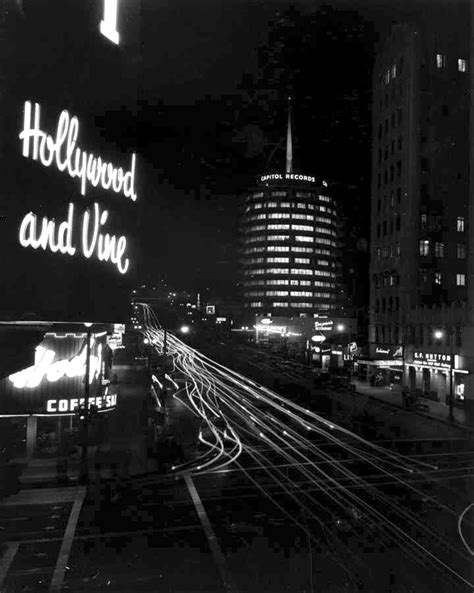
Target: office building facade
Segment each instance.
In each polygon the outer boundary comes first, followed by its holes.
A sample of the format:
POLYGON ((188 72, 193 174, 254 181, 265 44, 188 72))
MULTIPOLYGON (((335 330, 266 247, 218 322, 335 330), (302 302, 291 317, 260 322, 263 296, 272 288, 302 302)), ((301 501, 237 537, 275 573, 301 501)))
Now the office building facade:
POLYGON ((429 398, 448 404, 465 405, 469 390, 470 365, 467 347, 468 278, 469 132, 469 23, 467 8, 460 5, 442 16, 453 21, 453 29, 444 22, 436 24, 436 19, 442 17, 435 13, 415 24, 397 24, 377 55, 373 81, 373 119, 370 292, 370 320, 369 339, 372 361, 368 361, 368 371, 396 375, 407 388, 429 398), (402 345, 402 357, 394 358, 392 369, 389 356, 378 369, 376 352, 399 352, 402 345), (457 36, 448 35, 449 30, 457 30, 457 36))

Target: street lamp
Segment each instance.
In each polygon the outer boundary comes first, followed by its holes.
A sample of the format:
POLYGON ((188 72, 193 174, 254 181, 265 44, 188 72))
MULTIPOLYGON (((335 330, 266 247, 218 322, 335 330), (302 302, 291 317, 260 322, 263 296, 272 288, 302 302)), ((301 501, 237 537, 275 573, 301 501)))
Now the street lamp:
POLYGON ((186 334, 189 333, 190 329, 189 326, 185 325, 183 325, 182 327, 181 325, 180 331, 182 334, 186 334))
MULTIPOLYGON (((453 327, 449 333, 450 360, 449 386, 449 421, 453 422, 454 418, 453 411, 454 402, 453 385, 453 371, 454 367, 453 344, 453 335, 455 330, 453 327)), ((445 332, 440 330, 435 330, 434 335, 435 339, 440 340, 445 334, 445 332)))

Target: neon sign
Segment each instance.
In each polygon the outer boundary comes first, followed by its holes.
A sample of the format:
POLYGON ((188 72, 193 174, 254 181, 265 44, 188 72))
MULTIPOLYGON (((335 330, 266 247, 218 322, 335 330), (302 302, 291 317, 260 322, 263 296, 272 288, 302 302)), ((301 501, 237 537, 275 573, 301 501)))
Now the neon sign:
MULTIPOLYGON (((71 378, 85 376, 86 372, 86 348, 73 358, 55 361, 54 360, 56 353, 52 350, 39 346, 35 349, 35 361, 34 365, 9 376, 9 380, 16 388, 21 389, 25 388, 32 389, 38 387, 44 378, 49 382, 56 382, 65 377, 71 378)), ((89 384, 100 375, 102 357, 102 346, 100 343, 97 348, 97 355, 90 355, 90 363, 89 384)))
MULTIPOLYGON (((85 404, 85 398, 74 398, 70 399, 53 399, 47 400, 46 409, 47 413, 63 413, 72 412, 79 408, 85 404)), ((90 397, 88 400, 88 408, 95 405, 99 409, 111 409, 115 407, 117 403, 117 394, 110 394, 112 395, 107 395, 95 397, 90 397)))
POLYGON ((135 167, 136 155, 132 153, 130 170, 126 172, 120 167, 116 167, 111 163, 83 150, 76 146, 79 133, 79 122, 76 116, 71 117, 67 110, 63 110, 59 117, 55 137, 40 129, 40 105, 35 103, 33 125, 32 121, 32 105, 30 101, 26 101, 24 107, 24 120, 23 129, 19 135, 22 145, 22 153, 25 158, 30 158, 35 161, 39 160, 44 167, 49 167, 54 163, 59 172, 67 172, 71 178, 81 178, 81 194, 86 196, 87 182, 96 188, 99 184, 104 190, 111 190, 116 193, 122 193, 126 197, 136 201, 137 197, 135 190, 135 167))
POLYGON ((316 321, 314 323, 314 330, 323 331, 329 331, 333 329, 334 322, 333 320, 329 320, 324 322, 316 321))
POLYGON ((268 180, 295 180, 306 181, 310 182, 315 183, 315 177, 298 174, 289 173, 285 173, 285 175, 279 174, 274 174, 264 175, 260 177, 260 182, 264 182, 268 180))
POLYGON ((119 34, 116 29, 117 29, 117 20, 118 4, 118 0, 104 0, 104 17, 100 24, 100 30, 101 34, 117 45, 119 44, 119 34))
MULTIPOLYGON (((93 215, 87 209, 82 216, 82 238, 81 247, 83 256, 88 259, 94 255, 101 261, 113 263, 121 274, 125 274, 129 267, 129 260, 125 255, 127 248, 127 242, 125 236, 119 236, 98 232, 106 224, 108 217, 108 210, 101 211, 99 206, 96 202, 94 206, 93 215)), ((37 249, 49 250, 55 253, 59 251, 63 254, 74 255, 76 251, 72 236, 74 225, 74 205, 70 203, 68 209, 68 218, 57 226, 56 220, 43 217, 42 222, 38 221, 38 216, 31 211, 25 215, 20 225, 19 236, 19 241, 22 247, 37 249)))

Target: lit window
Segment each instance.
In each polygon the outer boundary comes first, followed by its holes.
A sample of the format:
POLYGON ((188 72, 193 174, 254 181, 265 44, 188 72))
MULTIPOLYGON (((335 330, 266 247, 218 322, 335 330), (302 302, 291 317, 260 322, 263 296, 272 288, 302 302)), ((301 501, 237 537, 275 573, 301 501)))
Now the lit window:
POLYGON ((460 232, 464 232, 465 230, 465 221, 464 217, 457 217, 457 231, 460 232))
POLYGON ((419 245, 419 253, 421 256, 425 256, 429 255, 429 250, 430 244, 429 240, 420 240, 419 245))
POLYGON ((298 286, 299 285, 299 281, 297 280, 290 280, 290 285, 294 286, 298 286))
POLYGON ((287 208, 291 207, 293 205, 289 202, 281 202, 280 205, 280 207, 287 208))
POLYGON ((392 64, 391 75, 392 79, 396 78, 397 74, 397 67, 395 63, 393 66, 392 64))
POLYGON ((289 240, 289 235, 268 235, 267 238, 268 241, 284 241, 289 240))
POLYGON ((277 207, 278 205, 278 203, 276 202, 269 202, 265 205, 269 208, 277 207))
POLYGON ((460 259, 465 259, 466 257, 466 248, 465 244, 457 244, 456 248, 457 258, 460 259))
POLYGON ((275 308, 284 308, 288 307, 288 303, 286 302, 273 302, 272 305, 275 308))
POLYGON ((300 264, 310 264, 310 259, 308 258, 295 258, 295 263, 300 264))
POLYGON ((456 285, 459 286, 465 286, 465 278, 466 278, 465 274, 456 274, 456 285))
POLYGON ((269 224, 268 226, 268 230, 289 230, 289 225, 287 224, 269 224))
POLYGON ((295 297, 312 297, 313 295, 314 294, 310 291, 291 291, 290 294, 290 296, 295 297))
POLYGON ((289 263, 289 258, 287 257, 271 257, 267 258, 267 263, 289 263))
POLYGON ((266 291, 265 295, 268 296, 288 296, 288 291, 266 291))
POLYGON ((313 275, 313 270, 311 269, 304 269, 298 268, 294 268, 290 270, 290 273, 293 275, 313 275))
POLYGON ((458 59, 458 71, 461 72, 467 72, 467 60, 463 59, 458 59))
POLYGON ((311 236, 302 236, 297 235, 296 234, 295 239, 297 242, 314 242, 315 240, 315 238, 311 236))
POLYGON ((434 248, 435 246, 435 256, 438 257, 444 257, 444 243, 440 242, 436 242, 434 248))
POLYGON ((267 274, 288 274, 288 269, 282 268, 268 268, 266 271, 267 274))
POLYGON ((440 54, 436 54, 436 65, 438 69, 440 69, 445 68, 446 64, 446 56, 440 54))
POLYGON ((292 230, 303 231, 313 232, 315 227, 307 225, 302 225, 294 224, 291 226, 292 230))
POLYGON ((301 280, 300 283, 301 286, 311 286, 311 281, 301 280))
POLYGON ((434 280, 435 284, 436 284, 440 285, 442 281, 442 276, 441 272, 435 272, 434 276, 434 280))
POLYGON ((283 197, 287 195, 288 194, 284 191, 275 191, 271 192, 271 195, 275 197, 283 197))
POLYGON ((421 228, 425 228, 427 223, 427 215, 426 213, 422 213, 420 217, 420 220, 421 228))
POLYGON ((291 251, 295 252, 304 253, 312 253, 313 251, 314 250, 310 247, 291 247, 291 251))

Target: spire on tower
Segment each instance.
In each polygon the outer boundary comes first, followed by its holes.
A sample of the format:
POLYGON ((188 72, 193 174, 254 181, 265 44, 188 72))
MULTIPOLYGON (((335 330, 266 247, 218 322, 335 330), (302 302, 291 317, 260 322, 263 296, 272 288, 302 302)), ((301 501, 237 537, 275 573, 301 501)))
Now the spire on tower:
POLYGON ((287 131, 286 154, 286 173, 292 173, 293 169, 293 159, 292 140, 291 117, 291 97, 288 97, 288 120, 287 131))

